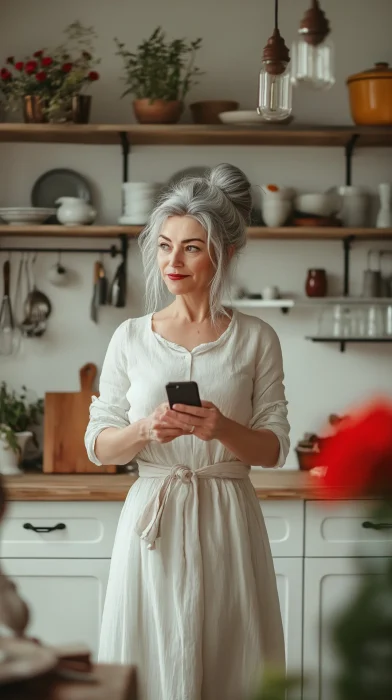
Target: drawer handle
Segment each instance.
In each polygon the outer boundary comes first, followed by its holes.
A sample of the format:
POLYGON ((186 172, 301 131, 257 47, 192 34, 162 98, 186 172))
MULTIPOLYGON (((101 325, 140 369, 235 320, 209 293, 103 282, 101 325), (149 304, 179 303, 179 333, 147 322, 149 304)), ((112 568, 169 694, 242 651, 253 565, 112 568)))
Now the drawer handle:
POLYGON ((62 530, 66 529, 66 525, 63 523, 59 523, 53 527, 35 526, 30 523, 25 523, 23 526, 24 529, 31 530, 38 533, 44 533, 51 532, 55 530, 62 530))
POLYGON ((370 521, 366 521, 362 523, 362 527, 366 529, 383 530, 392 529, 392 524, 388 523, 374 523, 370 521))

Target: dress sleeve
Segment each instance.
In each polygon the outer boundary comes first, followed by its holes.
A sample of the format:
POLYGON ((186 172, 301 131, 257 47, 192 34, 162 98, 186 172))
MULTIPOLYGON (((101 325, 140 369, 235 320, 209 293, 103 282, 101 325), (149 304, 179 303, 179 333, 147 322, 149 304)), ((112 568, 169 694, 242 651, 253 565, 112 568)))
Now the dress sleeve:
POLYGON ((269 333, 266 339, 267 333, 260 333, 263 337, 259 344, 258 355, 256 362, 252 402, 253 412, 250 427, 255 430, 264 429, 270 430, 278 437, 280 445, 280 452, 275 468, 282 467, 286 460, 290 445, 289 435, 290 427, 287 418, 287 402, 285 396, 284 377, 282 355, 280 343, 277 335, 273 329, 267 326, 269 333))
POLYGON ((130 406, 127 396, 130 385, 127 369, 126 352, 128 343, 129 321, 126 321, 117 328, 110 341, 103 364, 99 385, 99 397, 92 397, 92 402, 90 406, 90 418, 85 435, 85 445, 89 459, 98 466, 102 466, 95 453, 95 442, 100 432, 109 427, 124 428, 129 425, 128 413, 130 406))

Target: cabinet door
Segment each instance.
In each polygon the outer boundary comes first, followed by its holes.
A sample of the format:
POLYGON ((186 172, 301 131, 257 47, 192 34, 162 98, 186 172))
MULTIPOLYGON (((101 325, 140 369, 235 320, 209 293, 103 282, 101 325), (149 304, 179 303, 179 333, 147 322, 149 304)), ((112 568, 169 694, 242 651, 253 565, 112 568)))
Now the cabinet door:
MULTIPOLYGON (((305 558, 304 593, 304 654, 303 658, 304 700, 336 700, 336 694, 333 689, 334 681, 338 670, 339 660, 334 650, 331 635, 331 627, 334 617, 339 614, 353 596, 358 588, 364 575, 359 571, 358 558, 305 558)), ((377 560, 372 558, 372 564, 376 565, 377 560)))
POLYGON ((300 675, 302 668, 302 608, 303 600, 302 596, 303 582, 303 560, 300 558, 275 558, 274 563, 285 638, 286 653, 287 665, 288 671, 300 675))
POLYGON ((35 636, 50 644, 86 643, 95 658, 97 657, 101 619, 110 563, 109 559, 86 560, 36 559, 2 559, 4 570, 16 584, 19 592, 29 605, 31 620, 27 631, 30 635, 35 636))

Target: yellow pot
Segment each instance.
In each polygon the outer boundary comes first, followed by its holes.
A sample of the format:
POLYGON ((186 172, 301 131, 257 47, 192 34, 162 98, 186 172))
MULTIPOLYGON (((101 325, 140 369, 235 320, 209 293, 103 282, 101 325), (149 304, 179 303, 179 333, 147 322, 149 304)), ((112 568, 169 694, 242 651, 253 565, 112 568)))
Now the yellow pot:
POLYGON ((376 63, 374 68, 351 76, 347 80, 349 94, 351 113, 354 122, 359 125, 392 125, 392 70, 387 63, 376 63))

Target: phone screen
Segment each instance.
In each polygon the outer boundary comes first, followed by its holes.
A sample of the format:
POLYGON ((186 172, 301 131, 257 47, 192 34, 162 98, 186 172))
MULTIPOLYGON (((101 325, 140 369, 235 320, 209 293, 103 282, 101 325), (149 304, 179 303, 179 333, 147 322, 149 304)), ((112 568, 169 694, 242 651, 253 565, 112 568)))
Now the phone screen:
POLYGON ((201 404, 197 382, 191 381, 187 382, 171 382, 166 385, 166 389, 170 407, 172 408, 174 404, 182 404, 192 406, 197 406, 201 407, 201 404))

